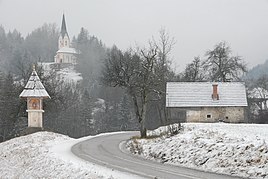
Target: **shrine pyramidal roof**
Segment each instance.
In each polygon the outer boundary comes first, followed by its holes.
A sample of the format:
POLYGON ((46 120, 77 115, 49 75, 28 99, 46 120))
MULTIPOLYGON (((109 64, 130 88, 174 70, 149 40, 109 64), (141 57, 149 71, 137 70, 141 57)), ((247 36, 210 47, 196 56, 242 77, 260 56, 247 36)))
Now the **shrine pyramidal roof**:
POLYGON ((46 98, 50 98, 50 97, 37 74, 37 73, 34 68, 33 71, 24 89, 21 93, 19 97, 23 98, 32 97, 46 98))

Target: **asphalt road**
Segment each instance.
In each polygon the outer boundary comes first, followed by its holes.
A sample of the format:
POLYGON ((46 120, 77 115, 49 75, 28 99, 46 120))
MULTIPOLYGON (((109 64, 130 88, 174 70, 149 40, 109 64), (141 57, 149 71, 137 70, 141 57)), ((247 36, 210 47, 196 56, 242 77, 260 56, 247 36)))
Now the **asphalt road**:
POLYGON ((92 138, 76 144, 71 149, 74 154, 79 157, 83 159, 99 165, 111 168, 117 170, 137 175, 141 177, 147 178, 168 179, 233 179, 237 177, 230 177, 232 176, 213 174, 215 173, 204 172, 192 169, 181 167, 158 163, 150 160, 146 160, 140 157, 135 156, 129 153, 124 147, 124 141, 128 140, 132 136, 139 134, 136 132, 128 132, 126 133, 118 133, 107 135, 103 135, 92 138))

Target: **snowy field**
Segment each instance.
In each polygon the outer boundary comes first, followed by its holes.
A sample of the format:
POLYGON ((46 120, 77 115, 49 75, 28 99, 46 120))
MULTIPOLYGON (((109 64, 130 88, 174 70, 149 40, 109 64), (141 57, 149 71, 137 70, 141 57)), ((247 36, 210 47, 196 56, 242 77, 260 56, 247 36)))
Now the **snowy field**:
MULTIPOLYGON (((244 124, 227 124, 223 123, 205 124, 187 123, 189 124, 183 124, 183 130, 177 135, 170 137, 157 137, 150 139, 133 139, 127 143, 127 147, 132 153, 139 154, 143 157, 165 163, 183 166, 193 168, 200 170, 208 171, 250 178, 268 178, 268 125, 244 124)), ((158 135, 164 132, 166 128, 162 127, 154 131, 149 132, 150 135, 158 135)))
POLYGON ((39 132, 26 136, 20 137, 1 143, 0 144, 0 179, 24 179, 47 178, 74 178, 107 179, 116 179, 135 178, 134 176, 103 167, 92 164, 78 158, 71 153, 71 146, 80 141, 91 138, 89 137, 78 139, 73 139, 66 136, 50 132, 39 132))
MULTIPOLYGON (((157 137, 145 140, 143 139, 137 139, 127 142, 128 148, 135 153, 139 153, 143 157, 161 162, 209 171, 251 178, 268 178, 268 125, 236 124, 230 124, 218 123, 216 124, 183 124, 183 130, 177 135, 170 137, 157 137)), ((93 136, 79 139, 73 139, 63 135, 49 132, 39 132, 26 136, 20 137, 1 143, 0 144, 0 178, 6 179, 15 178, 23 179, 40 178, 90 178, 95 179, 104 178, 115 179, 136 178, 134 176, 119 172, 87 162, 78 158, 71 153, 70 148, 78 142, 91 138, 93 136)), ((166 131, 166 127, 162 127, 154 131, 149 132, 150 135, 158 135, 166 131)))

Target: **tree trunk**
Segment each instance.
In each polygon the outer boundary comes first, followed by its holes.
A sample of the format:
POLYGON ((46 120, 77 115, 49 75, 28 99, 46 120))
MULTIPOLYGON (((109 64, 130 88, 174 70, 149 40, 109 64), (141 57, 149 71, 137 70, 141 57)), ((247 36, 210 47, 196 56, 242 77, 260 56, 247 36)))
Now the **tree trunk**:
POLYGON ((147 130, 145 126, 145 119, 142 119, 140 123, 140 134, 141 138, 146 138, 147 136, 147 130))
POLYGON ((140 130, 141 138, 146 138, 147 136, 147 130, 145 126, 146 117, 147 107, 148 102, 147 97, 147 95, 144 95, 144 100, 142 106, 141 117, 140 126, 141 124, 140 130))
POLYGON ((141 103, 141 111, 138 104, 138 100, 135 94, 132 90, 133 89, 129 89, 129 93, 132 97, 132 98, 134 105, 135 110, 137 119, 140 124, 140 134, 141 138, 146 138, 147 136, 147 130, 145 126, 146 115, 147 105, 148 104, 147 95, 144 95, 144 99, 141 103))
MULTIPOLYGON (((165 123, 165 122, 162 117, 162 112, 159 106, 159 104, 154 105, 156 106, 158 113, 161 126, 162 125, 166 124, 165 123)), ((158 102, 161 103, 161 102, 162 101, 158 102)))

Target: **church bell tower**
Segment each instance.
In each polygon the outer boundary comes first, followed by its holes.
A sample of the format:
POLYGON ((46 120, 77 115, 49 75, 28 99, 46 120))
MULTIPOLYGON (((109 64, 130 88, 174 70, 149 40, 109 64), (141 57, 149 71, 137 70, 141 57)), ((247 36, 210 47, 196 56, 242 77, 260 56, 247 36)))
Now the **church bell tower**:
POLYGON ((60 49, 64 47, 70 48, 68 47, 70 47, 70 41, 69 36, 67 32, 66 24, 65 19, 65 15, 63 14, 61 29, 61 30, 58 42, 58 48, 60 49))
POLYGON ((58 41, 58 50, 54 58, 54 62, 58 64, 64 63, 67 64, 73 64, 73 65, 77 63, 77 54, 78 54, 75 48, 72 48, 71 42, 68 34, 66 26, 65 16, 63 13, 61 28, 60 35, 58 41))

